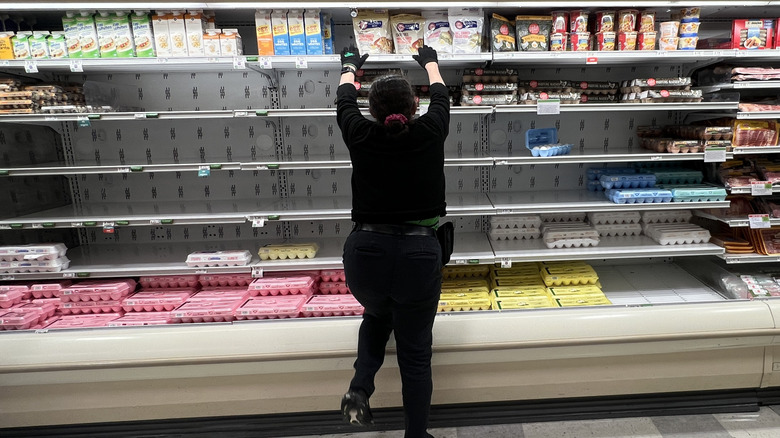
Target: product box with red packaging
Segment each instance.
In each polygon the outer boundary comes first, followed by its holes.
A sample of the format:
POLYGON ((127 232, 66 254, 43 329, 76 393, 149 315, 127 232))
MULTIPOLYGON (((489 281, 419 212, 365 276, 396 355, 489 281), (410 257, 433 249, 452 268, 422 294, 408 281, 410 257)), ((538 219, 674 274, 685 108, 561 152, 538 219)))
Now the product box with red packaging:
POLYGON ((773 43, 775 28, 773 19, 737 19, 733 21, 732 32, 732 49, 749 50, 764 49, 774 47, 773 43))

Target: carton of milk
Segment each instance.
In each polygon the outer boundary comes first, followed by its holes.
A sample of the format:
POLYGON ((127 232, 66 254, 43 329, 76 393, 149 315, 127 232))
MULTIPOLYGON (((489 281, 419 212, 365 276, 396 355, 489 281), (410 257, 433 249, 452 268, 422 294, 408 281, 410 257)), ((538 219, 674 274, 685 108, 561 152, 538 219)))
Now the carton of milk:
POLYGON ((168 24, 168 28, 170 36, 171 46, 171 56, 176 57, 187 57, 189 54, 188 50, 186 26, 184 13, 180 11, 174 11, 169 17, 168 24))
POLYGON ((132 27, 129 15, 129 11, 116 11, 114 15, 114 35, 116 47, 117 57, 124 58, 135 57, 135 48, 134 37, 132 31, 132 27))
POLYGON ((205 21, 203 15, 199 12, 192 11, 185 16, 185 23, 187 38, 187 44, 189 56, 205 56, 204 43, 204 35, 205 21))
POLYGON ((332 32, 332 17, 330 13, 322 13, 322 24, 323 52, 325 54, 334 54, 334 48, 332 32))
POLYGON ((49 56, 53 59, 68 58, 68 48, 66 40, 65 33, 61 31, 52 31, 50 36, 47 41, 49 50, 49 56))
POLYGON ((29 39, 31 57, 34 59, 50 59, 50 54, 48 44, 48 39, 51 34, 47 31, 35 31, 29 39))
POLYGON ((212 57, 217 57, 221 55, 221 47, 220 38, 222 31, 219 29, 207 29, 205 34, 203 38, 204 40, 204 48, 205 56, 212 57))
POLYGON ((114 29, 114 16, 107 11, 99 11, 99 14, 94 19, 100 50, 100 58, 112 58, 117 57, 116 43, 114 29))
POLYGON ((91 11, 80 11, 80 12, 76 19, 79 35, 79 40, 82 58, 100 58, 101 53, 95 20, 91 11))
POLYGON ((136 55, 138 57, 155 57, 155 39, 151 21, 147 11, 142 11, 136 10, 130 18, 136 55))
POLYGON ((68 11, 62 19, 63 29, 65 35, 68 57, 73 58, 81 58, 81 50, 79 30, 77 20, 73 11, 68 11))
POLYGON ((159 57, 168 57, 172 56, 171 43, 168 23, 169 19, 169 15, 165 13, 160 13, 158 10, 158 14, 152 16, 152 26, 155 44, 156 56, 159 57))
POLYGON ((222 56, 237 56, 243 54, 242 40, 237 29, 222 29, 222 33, 220 36, 220 50, 222 56))
POLYGON ((258 51, 258 55, 263 56, 274 55, 274 40, 272 28, 271 11, 269 10, 256 10, 255 17, 255 22, 258 51))
POLYGON ((290 55, 290 43, 288 29, 287 10, 273 10, 271 15, 274 50, 274 55, 290 55))
POLYGON ((322 31, 322 19, 319 9, 311 9, 304 12, 306 51, 307 55, 321 55, 324 53, 322 31))
POLYGON ((32 36, 32 32, 27 32, 21 31, 17 32, 15 36, 11 38, 13 49, 15 59, 31 59, 31 55, 29 38, 32 36))
POLYGON ((289 39, 290 43, 290 55, 306 55, 306 43, 305 26, 303 12, 302 10, 290 10, 287 15, 289 39))

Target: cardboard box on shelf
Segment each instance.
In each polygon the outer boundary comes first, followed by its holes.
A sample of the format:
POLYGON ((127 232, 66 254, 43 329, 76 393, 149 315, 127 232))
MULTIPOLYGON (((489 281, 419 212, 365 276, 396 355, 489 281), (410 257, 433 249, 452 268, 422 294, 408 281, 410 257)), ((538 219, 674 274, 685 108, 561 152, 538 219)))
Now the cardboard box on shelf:
POLYGON ((51 34, 47 40, 49 51, 49 55, 52 59, 67 58, 69 57, 68 52, 68 48, 65 33, 61 31, 52 31, 51 34))
POLYGON ((255 14, 255 20, 256 34, 258 49, 258 55, 265 56, 270 55, 274 55, 274 41, 272 27, 271 14, 271 10, 257 10, 255 14))
POLYGON ((47 31, 35 31, 29 39, 31 57, 35 59, 49 59, 50 55, 49 56, 48 38, 50 37, 50 33, 47 31))
POLYGON ((242 40, 237 29, 223 29, 220 38, 220 50, 222 56, 237 56, 243 54, 242 40))
POLYGON ((79 39, 82 58, 100 58, 101 53, 98 35, 97 33, 95 20, 91 11, 80 11, 79 15, 75 17, 78 29, 79 39))
POLYGON ((176 57, 187 57, 189 54, 187 40, 187 34, 184 13, 180 11, 174 11, 169 17, 168 23, 171 45, 171 56, 176 57))
POLYGON ((80 43, 78 23, 73 12, 67 12, 65 16, 62 19, 63 29, 65 36, 68 53, 68 57, 73 58, 81 58, 81 47, 80 43))
POLYGON ((114 34, 116 47, 117 57, 126 58, 135 57, 135 45, 131 22, 130 21, 129 11, 116 11, 114 21, 114 34))
POLYGON ((11 38, 14 56, 15 59, 31 59, 30 44, 29 39, 32 35, 32 32, 17 32, 16 35, 11 38))
POLYGON ((316 9, 309 10, 306 10, 304 14, 306 49, 306 53, 309 55, 320 55, 324 54, 322 27, 322 19, 320 10, 316 9))
POLYGON ((11 32, 0 32, 0 59, 14 59, 14 55, 12 39, 15 33, 11 32))
POLYGON ((152 16, 152 23, 153 35, 155 39, 155 48, 157 57, 168 57, 172 56, 172 49, 169 28, 169 14, 159 13, 152 16))
POLYGON ((751 50, 765 49, 774 47, 773 41, 774 35, 774 19, 737 19, 733 21, 732 30, 732 49, 751 50))
POLYGON ((288 29, 287 10, 273 10, 271 15, 274 50, 274 55, 290 55, 290 42, 288 29))
POLYGON ((323 54, 334 54, 334 43, 333 39, 332 30, 333 23, 331 14, 327 13, 321 13, 322 23, 323 49, 323 54))
POLYGON ((204 43, 204 36, 205 22, 203 16, 200 12, 194 12, 194 11, 185 15, 185 25, 187 37, 188 56, 205 56, 204 43))
POLYGON ((306 40, 304 18, 302 10, 290 10, 287 15, 289 39, 290 41, 290 55, 306 55, 306 40))
POLYGON ((100 48, 100 58, 112 58, 117 57, 114 23, 115 18, 109 11, 100 11, 98 15, 95 18, 95 28, 97 33, 98 41, 100 48))
POLYGON ((220 38, 222 31, 219 29, 207 29, 205 34, 203 38, 204 40, 204 51, 206 56, 212 57, 221 55, 221 51, 220 38))
POLYGON ((155 57, 155 43, 154 33, 152 27, 152 23, 148 11, 140 11, 136 10, 130 18, 135 49, 136 57, 155 57))

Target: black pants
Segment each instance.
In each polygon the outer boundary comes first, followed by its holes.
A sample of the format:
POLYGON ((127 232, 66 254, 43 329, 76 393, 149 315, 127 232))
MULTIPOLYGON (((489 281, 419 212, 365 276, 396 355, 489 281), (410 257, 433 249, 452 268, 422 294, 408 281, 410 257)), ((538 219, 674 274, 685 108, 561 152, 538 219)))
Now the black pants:
POLYGON ((402 391, 406 428, 405 438, 431 437, 426 431, 433 387, 431 372, 432 329, 441 290, 441 250, 436 237, 426 236, 393 235, 366 231, 353 231, 347 239, 344 249, 344 264, 347 283, 355 297, 365 308, 358 341, 358 355, 355 364, 355 374, 350 385, 351 390, 363 390, 370 397, 375 390, 374 379, 384 360, 386 344, 393 331, 397 347, 397 355, 402 381, 402 391))

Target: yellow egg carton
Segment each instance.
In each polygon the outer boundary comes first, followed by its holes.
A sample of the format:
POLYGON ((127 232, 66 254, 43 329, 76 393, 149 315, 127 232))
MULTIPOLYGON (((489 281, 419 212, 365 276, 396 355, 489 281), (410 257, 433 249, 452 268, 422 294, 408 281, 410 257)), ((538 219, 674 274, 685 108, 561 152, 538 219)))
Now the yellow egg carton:
POLYGON ((564 267, 568 268, 583 267, 591 267, 588 263, 584 261, 547 261, 541 262, 539 264, 540 269, 544 269, 546 267, 564 267))
POLYGON ((541 277, 538 274, 535 278, 527 277, 513 277, 497 278, 492 281, 492 288, 521 287, 536 286, 540 286, 544 287, 545 285, 541 277))
POLYGON ((489 274, 490 268, 488 265, 468 265, 466 266, 445 266, 442 270, 442 275, 444 279, 457 279, 462 278, 485 277, 489 274))
POLYGON ((486 279, 475 279, 454 279, 446 280, 442 282, 442 288, 445 289, 477 287, 487 287, 489 284, 486 279))
POLYGON ((493 266, 490 271, 493 278, 496 278, 510 276, 520 276, 533 274, 539 272, 539 267, 537 263, 522 263, 518 264, 514 264, 509 268, 502 268, 493 266))
POLYGON ((551 297, 549 290, 543 286, 530 286, 526 287, 510 287, 491 290, 493 296, 497 298, 516 298, 540 296, 545 297, 551 297))
POLYGON ((583 268, 566 269, 560 268, 551 268, 547 267, 540 273, 544 283, 548 286, 561 286, 576 285, 595 284, 599 281, 598 275, 591 267, 583 268))
POLYGON ((548 289, 550 294, 555 298, 561 297, 584 296, 604 296, 602 291, 597 285, 581 285, 579 286, 575 286, 553 287, 548 289))
POLYGON ((318 244, 314 243, 306 243, 304 244, 271 244, 265 245, 259 249, 258 254, 261 260, 294 259, 314 258, 319 248, 318 244))
POLYGON ((444 294, 452 294, 475 293, 486 294, 490 293, 490 289, 486 286, 480 286, 476 287, 470 287, 448 288, 442 288, 441 293, 444 294))
POLYGON ((606 296, 573 296, 569 297, 565 297, 557 298, 555 300, 559 307, 570 307, 585 306, 608 305, 612 304, 606 296))
POLYGON ((445 294, 443 293, 440 297, 438 309, 439 312, 456 311, 483 310, 490 310, 491 306, 491 300, 489 294, 485 293, 467 293, 445 294))
POLYGON ((548 297, 543 297, 540 296, 536 297, 501 298, 494 298, 493 309, 496 310, 525 309, 548 308, 557 307, 557 304, 553 300, 548 297))

